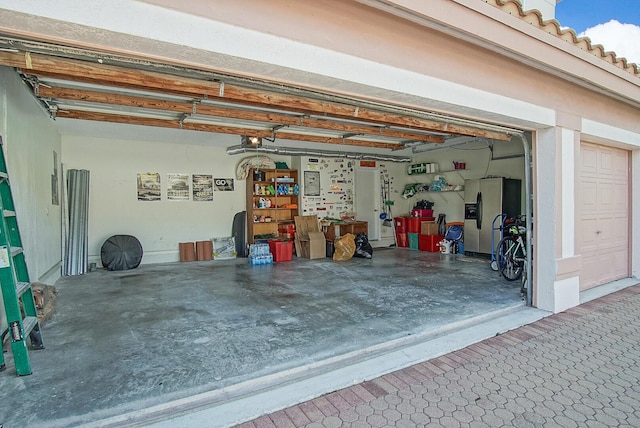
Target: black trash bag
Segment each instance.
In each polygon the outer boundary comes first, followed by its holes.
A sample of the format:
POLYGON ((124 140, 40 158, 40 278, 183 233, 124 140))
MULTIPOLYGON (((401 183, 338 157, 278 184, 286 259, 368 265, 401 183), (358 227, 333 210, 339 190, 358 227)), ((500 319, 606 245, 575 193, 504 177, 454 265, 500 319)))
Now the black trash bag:
POLYGON ((103 266, 107 269, 113 271, 133 269, 139 266, 141 262, 143 254, 143 249, 138 239, 130 235, 114 235, 105 241, 101 249, 101 261, 103 266))
POLYGON ((354 257, 366 258, 370 259, 371 257, 372 259, 373 249, 371 245, 368 240, 366 233, 358 233, 355 240, 356 248, 354 255, 354 257))

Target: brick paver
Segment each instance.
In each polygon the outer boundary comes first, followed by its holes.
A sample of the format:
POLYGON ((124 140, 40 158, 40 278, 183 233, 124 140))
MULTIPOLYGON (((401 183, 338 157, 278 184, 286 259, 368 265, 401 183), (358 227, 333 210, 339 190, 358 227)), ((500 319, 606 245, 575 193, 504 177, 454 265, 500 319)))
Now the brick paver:
POLYGON ((321 428, 338 427, 411 427, 554 426, 569 427, 592 426, 640 426, 640 285, 636 285, 454 352, 315 399, 243 424, 242 427, 274 426, 278 427, 305 426, 321 428))

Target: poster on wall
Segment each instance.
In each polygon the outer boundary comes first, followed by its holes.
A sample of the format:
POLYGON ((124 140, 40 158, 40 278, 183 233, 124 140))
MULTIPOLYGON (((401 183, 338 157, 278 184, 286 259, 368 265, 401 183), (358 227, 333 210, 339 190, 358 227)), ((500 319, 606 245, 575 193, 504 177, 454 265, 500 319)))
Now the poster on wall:
POLYGON ((190 200, 189 174, 179 173, 167 173, 168 180, 167 195, 167 199, 171 201, 186 201, 190 200))
POLYGON ((213 182, 212 175, 200 174, 193 174, 192 178, 193 186, 193 201, 213 201, 213 182))
POLYGON ((320 196, 320 171, 304 171, 304 196, 320 196))
POLYGON ((231 178, 216 178, 214 181, 216 191, 233 191, 234 189, 234 180, 231 178))
POLYGON ((160 201, 161 199, 160 174, 156 172, 137 173, 137 186, 138 200, 143 201, 160 201))

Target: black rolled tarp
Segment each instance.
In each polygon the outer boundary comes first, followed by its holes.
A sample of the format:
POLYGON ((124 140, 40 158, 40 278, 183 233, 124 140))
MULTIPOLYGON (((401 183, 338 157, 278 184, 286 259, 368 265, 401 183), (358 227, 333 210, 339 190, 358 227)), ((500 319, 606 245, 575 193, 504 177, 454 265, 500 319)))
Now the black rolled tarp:
POLYGON ((114 235, 107 239, 102 246, 101 251, 101 259, 103 267, 111 271, 132 269, 138 267, 141 262, 143 254, 143 249, 138 239, 130 235, 114 235))

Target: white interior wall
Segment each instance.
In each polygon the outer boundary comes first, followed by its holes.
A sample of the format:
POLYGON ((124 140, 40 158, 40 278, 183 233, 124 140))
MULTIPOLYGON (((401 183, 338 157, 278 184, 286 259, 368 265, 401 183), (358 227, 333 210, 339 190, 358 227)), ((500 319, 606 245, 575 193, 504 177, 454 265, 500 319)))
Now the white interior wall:
POLYGON ((52 205, 52 191, 51 176, 54 172, 53 151, 58 153, 58 163, 61 158, 61 137, 48 115, 38 104, 15 72, 11 68, 0 67, 0 133, 5 144, 5 153, 15 207, 31 280, 52 283, 59 277, 58 267, 61 260, 60 219, 60 205, 52 205))
MULTIPOLYGON (((245 190, 246 180, 236 181, 236 169, 241 160, 252 155, 228 156, 224 148, 238 143, 237 136, 215 134, 211 135, 212 144, 190 143, 186 132, 185 140, 175 143, 67 136, 63 137, 64 169, 86 169, 90 171, 89 248, 90 261, 100 265, 100 249, 105 240, 114 234, 129 234, 138 238, 142 245, 144 253, 142 264, 179 261, 179 243, 208 240, 217 237, 231 236, 233 216, 246 208, 245 190), (214 191, 213 202, 189 201, 168 201, 166 194, 168 173, 211 174, 215 178, 234 178, 234 191, 214 191), (156 172, 161 174, 162 201, 137 201, 137 173, 156 172)), ((289 157, 271 156, 273 160, 290 162, 289 157)))
MULTIPOLYGON (((333 218, 340 218, 341 214, 352 211, 358 220, 362 218, 355 209, 353 197, 355 169, 361 166, 359 160, 339 158, 321 158, 305 156, 299 156, 292 161, 295 168, 299 170, 300 184, 300 207, 301 215, 317 215, 320 220, 326 217, 333 218), (316 197, 305 196, 304 179, 305 171, 320 171, 321 196, 316 197)), ((365 161, 371 168, 375 168, 381 175, 381 180, 389 180, 390 194, 388 198, 394 202, 391 211, 392 216, 405 214, 405 208, 406 202, 400 197, 404 182, 404 177, 406 170, 407 163, 371 161, 365 161)), ((380 240, 371 243, 375 247, 389 246, 394 243, 394 235, 392 227, 380 227, 380 240)), ((369 196, 377 199, 381 198, 380 189, 374 189, 374 194, 369 196)))
MULTIPOLYGON (((39 106, 13 70, 0 66, 0 134, 4 143, 5 156, 24 252, 31 281, 39 281, 51 284, 60 276, 59 266, 61 258, 60 243, 60 205, 53 205, 51 195, 51 175, 54 171, 53 152, 61 153, 61 137, 46 114, 39 106)), ((4 331, 7 327, 4 307, 0 304, 0 330, 4 331)))
MULTIPOLYGON (((523 198, 522 205, 524 213, 524 157, 517 157, 508 159, 492 160, 492 153, 488 146, 493 145, 493 157, 499 157, 523 154, 522 145, 518 142, 490 141, 482 139, 453 147, 449 147, 416 154, 413 159, 412 163, 434 163, 438 164, 440 171, 449 171, 444 173, 408 175, 406 168, 404 174, 405 184, 416 183, 431 183, 436 175, 444 175, 449 184, 458 185, 464 185, 465 180, 484 178, 490 176, 499 176, 503 177, 521 179, 523 184, 523 198), (466 163, 466 170, 454 170, 453 161, 466 163)), ((426 193, 418 193, 411 198, 404 200, 403 210, 405 214, 409 214, 416 202, 424 199, 434 202, 434 215, 437 219, 438 214, 446 214, 446 222, 455 222, 464 221, 464 192, 428 192, 426 193)))

